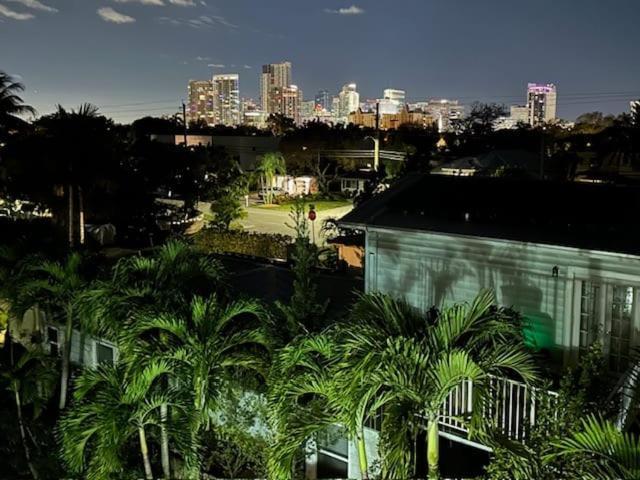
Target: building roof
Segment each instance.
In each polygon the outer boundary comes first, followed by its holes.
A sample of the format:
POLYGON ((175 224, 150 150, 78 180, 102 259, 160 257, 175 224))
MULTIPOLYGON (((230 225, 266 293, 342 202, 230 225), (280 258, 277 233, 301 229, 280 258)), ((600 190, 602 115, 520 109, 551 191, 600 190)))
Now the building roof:
POLYGON ((446 170, 474 170, 480 173, 483 172, 492 173, 502 169, 514 169, 538 174, 540 167, 540 156, 530 152, 522 150, 495 150, 483 155, 458 158, 445 163, 435 169, 435 172, 446 170))
POLYGON ((403 230, 416 230, 528 242, 640 255, 640 223, 637 216, 640 211, 640 187, 560 182, 546 182, 509 178, 467 177, 415 174, 404 177, 385 192, 365 202, 341 219, 341 225, 350 228, 380 227, 403 230))

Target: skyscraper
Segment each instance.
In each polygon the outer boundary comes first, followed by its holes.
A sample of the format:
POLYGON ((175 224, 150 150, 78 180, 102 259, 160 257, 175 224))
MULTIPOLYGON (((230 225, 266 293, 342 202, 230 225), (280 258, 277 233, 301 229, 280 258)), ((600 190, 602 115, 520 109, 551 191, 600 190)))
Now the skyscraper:
POLYGON ((274 87, 270 89, 268 106, 267 104, 269 114, 281 114, 292 119, 297 123, 300 123, 300 107, 302 99, 302 92, 296 85, 292 85, 285 87, 274 87))
POLYGON ((640 100, 635 100, 630 102, 630 111, 631 115, 640 115, 640 100))
POLYGON ((269 110, 271 103, 272 105, 271 99, 275 88, 283 89, 289 87, 292 81, 292 66, 290 62, 284 62, 277 64, 269 64, 263 66, 260 80, 261 102, 262 108, 265 113, 270 114, 275 112, 269 110))
POLYGON ((460 104, 458 100, 438 99, 433 99, 426 102, 419 102, 410 106, 412 110, 420 110, 432 116, 436 122, 440 133, 452 131, 453 123, 464 116, 464 106, 460 104))
POLYGON ((214 107, 214 93, 213 82, 204 80, 191 80, 188 85, 187 123, 196 122, 202 120, 208 125, 213 125, 215 122, 214 107))
POLYGON ((339 95, 340 109, 339 115, 341 119, 347 119, 350 113, 357 112, 359 108, 360 100, 359 94, 357 91, 357 85, 354 83, 343 86, 342 90, 339 95))
POLYGON ((315 105, 320 107, 324 110, 328 112, 331 110, 332 99, 329 91, 324 89, 317 92, 315 99, 315 105))
POLYGON ((404 90, 392 89, 385 89, 383 93, 383 98, 389 100, 399 103, 398 104, 401 108, 405 105, 406 93, 404 90))
POLYGON ((213 101, 215 123, 220 125, 235 126, 240 124, 240 115, 239 74, 221 74, 213 76, 213 85, 214 103, 213 101))
POLYGON ((556 119, 557 101, 557 92, 554 84, 543 84, 529 83, 527 93, 527 106, 529 110, 529 124, 534 127, 539 126, 556 119))

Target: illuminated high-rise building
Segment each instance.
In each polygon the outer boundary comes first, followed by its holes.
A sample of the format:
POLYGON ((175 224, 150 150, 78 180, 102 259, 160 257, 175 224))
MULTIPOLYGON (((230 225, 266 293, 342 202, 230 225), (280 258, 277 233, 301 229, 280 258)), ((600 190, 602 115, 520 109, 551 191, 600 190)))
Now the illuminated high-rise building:
POLYGON ((188 85, 187 123, 204 121, 207 125, 215 125, 214 99, 214 89, 213 82, 206 80, 191 80, 188 85))
POLYGON ((555 84, 543 84, 529 83, 527 93, 527 106, 529 110, 528 121, 531 126, 535 127, 556 120, 557 102, 557 92, 555 84))
POLYGON ((292 119, 297 123, 300 123, 300 108, 302 100, 302 92, 295 84, 287 87, 274 87, 270 90, 268 108, 269 115, 274 114, 281 114, 292 119))
POLYGON ((357 112, 360 106, 360 97, 357 91, 357 85, 354 83, 344 85, 339 95, 339 116, 343 119, 347 119, 350 113, 357 112))
POLYGON ((283 89, 291 86, 292 80, 292 66, 290 62, 281 62, 283 63, 263 65, 260 81, 261 101, 263 111, 268 114, 277 113, 268 109, 273 103, 272 98, 274 94, 274 89, 283 89))
POLYGON ((331 111, 332 102, 332 98, 328 90, 319 90, 315 97, 315 105, 320 106, 323 110, 327 112, 331 111))
POLYGON ((404 107, 406 100, 406 93, 404 90, 392 89, 385 89, 383 92, 383 99, 388 100, 394 103, 398 106, 398 111, 404 107))
POLYGON ((460 104, 458 100, 438 99, 433 99, 425 102, 420 102, 410 105, 410 110, 416 111, 417 110, 422 111, 430 115, 435 120, 440 133, 452 131, 454 122, 461 119, 464 115, 464 106, 460 104))
POLYGON ((221 74, 213 76, 213 85, 214 103, 213 101, 215 123, 220 125, 231 126, 238 126, 241 122, 240 100, 239 91, 239 74, 221 74))

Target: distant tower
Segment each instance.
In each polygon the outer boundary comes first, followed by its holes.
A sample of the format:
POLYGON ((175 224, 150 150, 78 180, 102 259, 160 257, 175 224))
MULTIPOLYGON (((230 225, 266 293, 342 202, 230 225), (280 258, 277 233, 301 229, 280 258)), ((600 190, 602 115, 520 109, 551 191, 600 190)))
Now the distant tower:
POLYGON ((203 120, 208 125, 212 125, 215 123, 214 112, 214 91, 212 82, 204 80, 190 80, 188 86, 188 95, 187 118, 188 123, 203 120))
POLYGON ((213 76, 214 110, 215 123, 220 125, 231 126, 236 126, 240 124, 240 120, 241 114, 240 109, 239 78, 239 74, 222 74, 213 76))
POLYGON ((557 92, 555 84, 543 84, 529 83, 527 93, 527 106, 529 110, 529 124, 534 127, 539 126, 552 121, 556 119, 557 105, 557 92))
POLYGON ((292 64, 289 62, 284 62, 277 64, 270 64, 262 66, 262 71, 260 79, 261 99, 262 110, 268 114, 278 113, 270 110, 273 102, 274 89, 283 89, 291 86, 292 78, 292 64))
POLYGON ((315 97, 315 106, 320 106, 324 110, 328 112, 331 111, 332 98, 329 91, 323 89, 318 92, 315 97))
POLYGON ((357 85, 354 83, 343 86, 342 90, 339 95, 340 109, 340 117, 344 119, 348 117, 350 113, 357 112, 359 108, 360 100, 359 94, 357 91, 357 85))

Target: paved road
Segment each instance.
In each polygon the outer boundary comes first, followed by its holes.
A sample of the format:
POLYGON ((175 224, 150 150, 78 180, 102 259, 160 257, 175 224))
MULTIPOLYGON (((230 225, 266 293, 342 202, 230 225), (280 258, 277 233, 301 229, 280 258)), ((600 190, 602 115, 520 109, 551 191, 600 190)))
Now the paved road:
MULTIPOLYGON (((275 233, 289 235, 294 235, 293 230, 286 224, 292 224, 292 220, 289 216, 289 212, 281 209, 271 209, 254 206, 249 206, 247 209, 248 216, 239 223, 248 231, 252 231, 264 233, 275 233)), ((325 220, 329 218, 340 218, 352 210, 353 206, 347 206, 318 212, 314 227, 315 227, 316 244, 324 244, 325 240, 321 233, 321 229, 325 220)), ((209 214, 210 210, 210 203, 206 202, 199 202, 198 208, 201 212, 209 214)), ((166 203, 180 206, 183 202, 179 200, 173 200, 163 199, 162 201, 166 203)))
MULTIPOLYGON (((290 235, 294 235, 293 230, 286 224, 292 224, 292 220, 289 216, 289 212, 278 209, 273 210, 257 207, 249 207, 247 210, 248 216, 240 222, 246 230, 268 233, 276 233, 290 235)), ((340 218, 353 209, 352 205, 324 211, 318 212, 314 227, 315 227, 316 240, 320 245, 325 240, 320 231, 325 220, 329 218, 340 218)))

